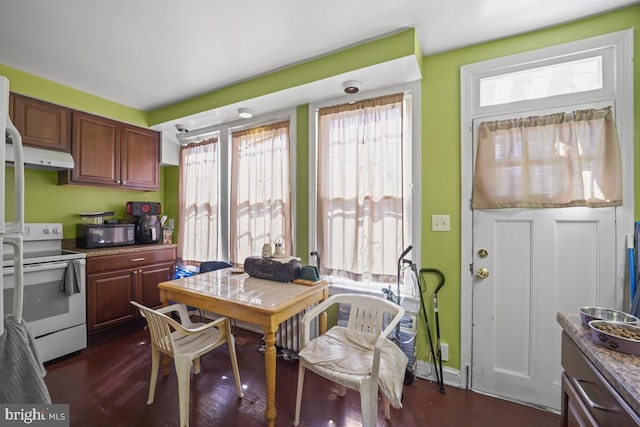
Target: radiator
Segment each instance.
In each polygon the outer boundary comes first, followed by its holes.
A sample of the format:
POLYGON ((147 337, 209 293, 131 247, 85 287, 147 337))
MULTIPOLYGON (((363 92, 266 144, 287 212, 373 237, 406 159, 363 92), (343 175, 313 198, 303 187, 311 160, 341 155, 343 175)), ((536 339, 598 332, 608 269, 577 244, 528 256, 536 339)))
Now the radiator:
MULTIPOLYGON (((300 333, 302 325, 302 319, 304 315, 311 308, 309 308, 293 316, 280 324, 276 334, 276 346, 280 348, 291 352, 298 353, 300 349, 300 333)), ((311 322, 310 329, 310 339, 315 338, 318 334, 318 324, 317 318, 311 322)))

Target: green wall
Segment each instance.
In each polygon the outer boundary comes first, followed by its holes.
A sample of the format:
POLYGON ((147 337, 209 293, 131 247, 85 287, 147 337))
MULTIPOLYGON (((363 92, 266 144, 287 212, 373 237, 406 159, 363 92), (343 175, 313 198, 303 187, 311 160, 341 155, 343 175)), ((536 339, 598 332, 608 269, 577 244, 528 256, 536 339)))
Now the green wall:
MULTIPOLYGON (((125 218, 125 204, 129 201, 150 201, 163 203, 163 191, 151 192, 103 188, 86 186, 62 185, 57 185, 57 172, 25 169, 25 222, 59 222, 63 224, 64 238, 76 238, 76 224, 82 220, 77 214, 81 212, 114 211, 117 218, 125 218)), ((8 195, 13 195, 14 182, 12 168, 7 168, 6 185, 8 195)), ((8 220, 12 220, 14 206, 12 202, 12 197, 8 197, 6 215, 8 220)), ((164 179, 161 172, 161 187, 164 179)), ((163 204, 163 213, 168 212, 163 204)))
POLYGON ((296 211, 295 226, 295 253, 302 258, 302 262, 309 263, 308 259, 310 250, 309 245, 309 220, 308 216, 309 182, 308 166, 309 158, 309 105, 297 106, 296 129, 296 176, 296 209, 301 209, 296 211))
MULTIPOLYGON (((459 368, 460 364, 460 88, 459 80, 460 67, 466 64, 631 28, 640 22, 640 6, 634 6, 595 17, 535 32, 423 58, 418 52, 415 31, 409 30, 344 50, 157 110, 145 113, 0 65, 0 74, 9 77, 13 91, 85 111, 140 125, 150 125, 299 85, 354 69, 415 54, 422 69, 422 254, 419 267, 435 267, 445 272, 447 282, 439 296, 442 341, 449 344, 449 367, 459 368), (451 214, 451 233, 430 232, 430 218, 432 214, 451 214)), ((161 192, 122 191, 87 187, 57 186, 55 172, 27 171, 27 220, 32 221, 57 221, 65 223, 65 237, 75 236, 76 213, 85 210, 115 210, 122 213, 125 202, 131 200, 161 201, 165 214, 177 218, 178 168, 162 168, 161 192)), ((297 106, 296 159, 297 178, 296 199, 296 250, 304 259, 308 254, 308 105, 297 106)), ((634 70, 635 94, 635 144, 637 152, 640 144, 638 116, 640 93, 640 66, 634 70)), ((426 356, 426 336, 422 333, 418 338, 419 359, 426 356)), ((640 200, 640 182, 635 177, 636 200, 640 200)), ((635 39, 636 53, 640 46, 640 35, 636 30, 635 39)), ((429 282, 428 296, 436 284, 429 282)))
POLYGON ((179 231, 178 210, 179 212, 179 167, 175 166, 162 168, 164 180, 161 185, 161 188, 164 192, 164 201, 163 208, 164 214, 168 215, 169 218, 174 218, 175 220, 174 224, 175 228, 173 234, 173 242, 177 244, 177 234, 179 231))

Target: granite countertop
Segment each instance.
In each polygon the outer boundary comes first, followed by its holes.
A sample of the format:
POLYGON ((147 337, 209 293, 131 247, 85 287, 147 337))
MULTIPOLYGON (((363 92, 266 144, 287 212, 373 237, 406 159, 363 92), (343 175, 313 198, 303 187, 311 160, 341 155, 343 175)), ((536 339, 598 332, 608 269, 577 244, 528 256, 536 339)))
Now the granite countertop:
POLYGON ((75 239, 64 239, 62 243, 63 249, 78 252, 85 253, 87 258, 99 256, 114 255, 147 251, 160 250, 170 248, 176 248, 177 244, 164 244, 160 243, 156 244, 140 245, 136 245, 113 247, 92 249, 88 249, 76 247, 75 239))
POLYGON ((640 414, 640 356, 631 355, 608 349, 595 343, 591 338, 591 330, 582 325, 580 315, 576 313, 566 313, 558 312, 557 320, 564 330, 620 395, 636 413, 640 414))

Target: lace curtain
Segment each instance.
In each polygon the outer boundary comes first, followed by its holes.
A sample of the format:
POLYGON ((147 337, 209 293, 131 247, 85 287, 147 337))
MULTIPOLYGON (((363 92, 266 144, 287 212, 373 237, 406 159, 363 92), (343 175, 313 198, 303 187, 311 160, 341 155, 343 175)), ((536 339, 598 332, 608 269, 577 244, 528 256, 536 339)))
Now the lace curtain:
POLYGON ((485 122, 480 124, 474 179, 472 207, 476 209, 507 208, 544 208, 582 206, 594 207, 617 206, 622 205, 622 176, 620 152, 616 127, 611 108, 594 109, 509 120, 485 122))
POLYGON ((219 189, 217 146, 217 139, 213 138, 202 142, 181 147, 179 199, 179 227, 178 256, 185 262, 198 262, 218 259, 218 207, 219 189))
POLYGON ((234 262, 243 263, 246 257, 260 255, 263 244, 281 241, 284 245, 286 254, 292 254, 292 236, 289 154, 289 120, 232 133, 231 190, 230 217, 230 259, 234 262))
POLYGON ((403 94, 396 94, 349 104, 323 108, 318 111, 318 249, 321 254, 321 273, 357 280, 372 280, 382 282, 392 282, 396 280, 397 269, 396 260, 402 249, 403 228, 402 163, 403 94))

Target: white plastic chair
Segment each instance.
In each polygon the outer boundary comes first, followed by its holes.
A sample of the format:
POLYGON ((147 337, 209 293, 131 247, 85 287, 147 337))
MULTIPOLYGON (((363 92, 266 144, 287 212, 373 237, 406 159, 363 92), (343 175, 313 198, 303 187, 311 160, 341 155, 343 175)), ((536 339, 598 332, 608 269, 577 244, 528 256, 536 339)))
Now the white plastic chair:
POLYGON ((235 348, 235 339, 231 333, 228 319, 224 317, 210 323, 192 323, 185 305, 181 304, 174 304, 155 310, 131 301, 146 319, 151 337, 152 365, 149 392, 147 404, 153 403, 156 383, 160 362, 160 352, 174 358, 178 384, 180 427, 188 426, 189 410, 190 376, 191 364, 195 374, 199 374, 200 370, 200 356, 226 343, 228 345, 238 397, 243 397, 235 348), (181 319, 179 323, 165 314, 176 311, 181 319))
MULTIPOLYGON (((381 354, 389 345, 396 346, 386 338, 403 317, 405 312, 402 307, 382 298, 357 294, 337 294, 324 301, 312 309, 303 317, 301 332, 301 350, 299 354, 299 368, 294 427, 299 425, 305 370, 309 370, 339 385, 339 395, 344 396, 346 387, 359 392, 361 400, 362 422, 363 427, 375 427, 377 418, 377 404, 381 354), (318 359, 334 357, 339 365, 341 360, 364 360, 362 347, 357 349, 347 343, 331 338, 333 331, 357 336, 361 334, 367 341, 376 344, 368 353, 373 353, 370 366, 365 368, 362 374, 338 370, 326 364, 318 365, 318 359), (309 341, 312 320, 332 305, 342 303, 351 305, 347 327, 334 326, 327 333, 309 341), (327 356, 330 352, 334 356, 327 356)), ((383 393, 384 414, 386 419, 390 419, 389 401, 383 393)), ((402 374, 406 366, 406 356, 398 349, 401 354, 402 374)))

